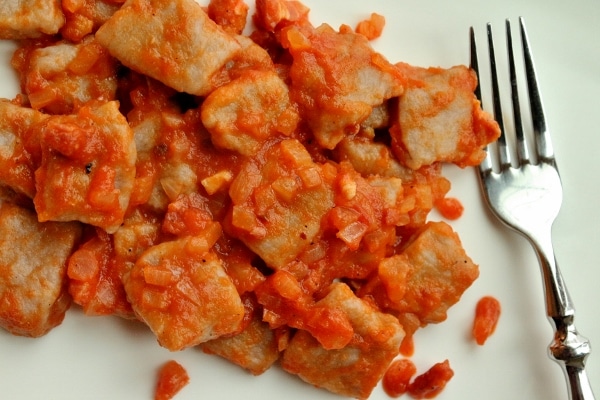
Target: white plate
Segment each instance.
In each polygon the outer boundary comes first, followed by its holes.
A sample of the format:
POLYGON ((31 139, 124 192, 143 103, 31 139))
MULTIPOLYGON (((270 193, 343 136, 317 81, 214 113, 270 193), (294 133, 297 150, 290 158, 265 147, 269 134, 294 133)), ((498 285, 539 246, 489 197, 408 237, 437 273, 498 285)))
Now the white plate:
MULTIPOLYGON (((600 346, 600 319, 598 315, 600 271, 597 260, 600 188, 598 184, 600 137, 598 125, 600 82, 600 5, 597 1, 495 0, 491 1, 357 0, 306 1, 314 23, 328 22, 336 28, 343 22, 353 26, 374 11, 386 16, 387 21, 383 36, 372 44, 392 62, 403 61, 422 66, 448 66, 468 63, 468 28, 473 24, 483 45, 485 22, 492 22, 497 28, 496 38, 501 40, 505 17, 525 16, 537 66, 547 113, 565 189, 562 211, 554 227, 554 241, 557 257, 577 309, 576 322, 580 332, 591 339, 593 345, 600 346)), ((536 259, 529 245, 519 236, 506 230, 492 218, 481 202, 474 171, 447 168, 453 184, 452 195, 458 197, 466 207, 465 215, 453 224, 469 254, 480 266, 480 277, 451 311, 447 322, 418 331, 413 360, 421 372, 437 362, 449 359, 455 375, 438 399, 534 399, 555 400, 567 398, 565 381, 559 367, 547 357, 547 346, 552 337, 552 329, 545 316, 541 279, 536 259), (503 311, 496 334, 482 348, 473 344, 469 336, 475 302, 488 293, 502 302, 503 311)), ((260 377, 254 377, 221 359, 193 350, 171 353, 159 347, 150 333, 140 325, 110 317, 96 318, 85 317, 77 307, 72 307, 62 325, 43 338, 32 340, 0 332, 0 397, 6 399, 96 399, 131 400, 152 398, 157 367, 168 359, 177 359, 188 371, 192 380, 175 399, 194 399, 333 399, 337 397, 309 386, 275 367, 260 377)), ((0 49, 0 97, 12 97, 19 88, 8 65, 12 44, 2 43, 0 49)), ((592 353, 588 363, 589 378, 600 395, 600 351, 592 353)), ((387 399, 385 393, 378 387, 370 398, 387 399)))

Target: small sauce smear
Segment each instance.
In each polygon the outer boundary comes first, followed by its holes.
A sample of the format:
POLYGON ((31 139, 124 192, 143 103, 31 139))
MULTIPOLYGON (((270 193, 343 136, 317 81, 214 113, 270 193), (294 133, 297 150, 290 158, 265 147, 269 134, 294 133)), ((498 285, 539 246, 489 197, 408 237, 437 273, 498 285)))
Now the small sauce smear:
POLYGON ((158 381, 155 394, 155 400, 170 400, 184 387, 189 383, 189 377, 185 368, 175 361, 174 360, 170 360, 163 365, 160 370, 158 376, 158 381))
POLYGON ((383 377, 382 383, 384 391, 391 397, 397 397, 407 392, 411 379, 416 373, 416 367, 413 362, 408 359, 399 359, 394 361, 393 361, 383 377))
POLYGON ((451 197, 444 197, 436 202, 436 207, 440 213, 443 217, 449 220, 455 220, 461 217, 464 211, 464 207, 461 202, 457 198, 451 197))
POLYGON ((489 296, 485 296, 479 300, 476 306, 474 322, 472 331, 472 335, 478 345, 483 345, 488 338, 494 333, 501 313, 501 307, 499 302, 496 298, 489 296))
POLYGON ((408 394, 415 399, 428 399, 433 398, 439 394, 444 388, 450 379, 453 377, 454 373, 450 366, 449 361, 445 360, 444 362, 433 365, 429 370, 415 378, 408 388, 408 394))

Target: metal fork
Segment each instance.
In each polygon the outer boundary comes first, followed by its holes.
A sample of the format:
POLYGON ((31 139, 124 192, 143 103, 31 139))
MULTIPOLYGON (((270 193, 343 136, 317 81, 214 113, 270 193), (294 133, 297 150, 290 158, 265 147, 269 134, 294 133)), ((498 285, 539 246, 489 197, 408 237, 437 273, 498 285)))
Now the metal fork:
MULTIPOLYGON (((562 186, 546 122, 524 21, 520 17, 519 22, 533 129, 532 158, 530 156, 521 116, 513 50, 510 21, 506 20, 506 28, 510 82, 514 124, 515 160, 511 161, 511 152, 504 127, 491 24, 487 24, 487 31, 494 116, 501 129, 501 135, 496 144, 487 147, 487 155, 479 167, 479 179, 484 197, 492 212, 506 225, 526 237, 532 245, 540 263, 543 280, 547 315, 554 329, 554 338, 549 347, 549 356, 560 364, 566 375, 570 400, 591 400, 594 396, 585 369, 585 361, 591 350, 589 341, 578 334, 574 324, 575 309, 555 259, 551 238, 551 227, 559 211, 562 200, 562 186), (497 158, 495 167, 492 154, 495 149, 497 158)), ((471 65, 479 77, 479 71, 474 29, 470 27, 471 65)), ((481 102, 481 93, 479 85, 475 92, 481 102)))

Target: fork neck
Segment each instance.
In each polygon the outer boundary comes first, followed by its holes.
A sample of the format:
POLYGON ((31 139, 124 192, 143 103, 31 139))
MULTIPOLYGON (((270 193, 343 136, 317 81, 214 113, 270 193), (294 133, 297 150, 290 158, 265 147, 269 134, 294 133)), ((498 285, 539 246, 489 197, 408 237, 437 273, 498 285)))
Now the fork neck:
POLYGON ((544 288, 547 316, 552 319, 557 318, 561 318, 574 315, 575 309, 564 280, 557 264, 552 243, 551 234, 551 224, 547 227, 539 227, 538 231, 529 239, 534 249, 540 265, 544 284, 544 288))
POLYGON ((540 229, 537 236, 537 240, 530 239, 537 255, 542 271, 547 312, 548 317, 554 329, 554 337, 548 349, 550 357, 560 364, 569 382, 569 400, 593 400, 594 396, 585 371, 585 362, 591 351, 590 341, 578 333, 574 323, 575 309, 556 261, 551 240, 551 225, 545 229, 540 229))

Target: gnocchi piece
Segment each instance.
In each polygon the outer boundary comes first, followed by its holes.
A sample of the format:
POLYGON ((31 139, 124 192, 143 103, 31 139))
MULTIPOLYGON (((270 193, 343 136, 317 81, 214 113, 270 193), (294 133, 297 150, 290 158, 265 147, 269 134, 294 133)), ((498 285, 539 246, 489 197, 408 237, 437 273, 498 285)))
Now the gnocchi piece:
POLYGON ((276 71, 275 65, 269 53, 264 48, 260 46, 247 36, 239 35, 233 36, 240 46, 240 50, 236 52, 234 56, 217 72, 211 78, 213 86, 217 88, 230 82, 242 76, 247 72, 251 73, 261 71, 276 71))
POLYGON ((337 160, 350 162, 356 171, 366 176, 375 175, 408 179, 411 171, 407 168, 398 162, 388 146, 382 143, 378 143, 367 137, 355 136, 357 137, 347 138, 343 139, 336 148, 334 152, 337 160))
POLYGON ((16 192, 33 198, 35 194, 35 178, 34 173, 39 163, 39 142, 36 147, 37 140, 32 132, 35 125, 45 120, 47 116, 37 111, 16 105, 7 101, 0 100, 0 184, 5 185, 16 192))
POLYGON ((383 143, 375 142, 371 138, 360 136, 344 139, 335 150, 335 157, 342 162, 349 162, 360 173, 369 177, 374 184, 379 187, 388 187, 392 181, 395 187, 400 180, 402 188, 400 196, 396 196, 400 203, 394 208, 387 208, 386 212, 396 220, 396 225, 419 227, 424 223, 431 209, 441 201, 450 189, 450 182, 442 175, 441 164, 437 163, 423 167, 418 170, 412 170, 397 160, 390 148, 383 143))
POLYGON ((414 67, 407 64, 398 64, 410 81, 398 104, 398 119, 390 130, 392 137, 392 148, 395 154, 406 166, 415 169, 438 162, 452 162, 461 167, 478 165, 485 156, 484 146, 498 137, 500 133, 498 125, 489 114, 483 112, 473 92, 477 84, 476 74, 465 66, 457 66, 447 69, 414 67))
POLYGON ((307 331, 299 330, 292 338, 282 357, 282 365, 285 370, 298 376, 305 381, 315 386, 323 388, 340 395, 361 399, 366 399, 383 376, 388 366, 397 354, 404 333, 402 327, 394 317, 378 311, 362 300, 356 297, 349 287, 342 283, 333 283, 328 294, 316 304, 322 306, 340 309, 347 315, 354 329, 354 338, 346 347, 339 349, 327 350, 307 331))
POLYGON ((479 269, 464 251, 458 236, 446 222, 428 222, 410 238, 402 252, 382 261, 379 267, 378 278, 384 288, 372 289, 372 294, 382 306, 389 309, 403 322, 408 333, 432 323, 440 323, 446 319, 448 309, 458 302, 464 292, 479 277, 479 269), (386 298, 382 300, 380 296, 385 293, 386 298))
POLYGON ((13 63, 20 75, 21 85, 32 108, 53 114, 70 114, 91 100, 108 101, 115 99, 117 87, 117 79, 116 75, 117 63, 103 47, 99 45, 93 36, 88 36, 81 42, 77 44, 62 41, 42 47, 34 43, 30 46, 25 46, 19 49, 13 59, 13 63))
POLYGON ((279 351, 277 342, 276 331, 271 329, 267 323, 262 321, 261 313, 256 308, 250 311, 249 321, 242 332, 233 336, 221 337, 201 344, 201 347, 204 352, 211 354, 215 354, 228 360, 251 372, 254 375, 260 375, 272 366, 279 358, 279 351))
POLYGON ((132 69, 154 78, 179 91, 201 96, 208 94, 213 88, 211 84, 211 76, 216 72, 239 51, 240 46, 233 36, 229 35, 210 19, 198 3, 193 0, 128 0, 96 33, 97 40, 110 51, 110 53, 125 65, 132 69))
POLYGON ((289 99, 288 87, 275 71, 253 71, 248 72, 232 82, 217 89, 208 96, 202 105, 202 122, 211 135, 213 143, 218 147, 236 151, 242 155, 251 156, 257 153, 263 143, 270 138, 278 134, 289 135, 294 131, 299 119, 298 115, 289 99))
POLYGON ((218 150, 212 143, 210 135, 202 125, 200 108, 192 108, 183 113, 173 101, 174 91, 159 82, 149 79, 133 90, 134 108, 126 115, 134 133, 137 152, 135 185, 129 205, 145 205, 156 211, 164 212, 170 203, 174 202, 181 196, 186 196, 199 190, 201 185, 209 194, 225 193, 241 163, 236 159, 240 156, 232 152, 218 150))
POLYGON ((244 0, 211 0, 208 5, 207 12, 210 18, 214 21, 226 31, 232 34, 241 34, 246 26, 249 7, 244 0))
POLYGON ((241 330, 245 312, 243 304, 232 281, 226 273, 218 256, 210 249, 220 233, 220 228, 216 233, 213 226, 206 235, 190 236, 178 240, 165 242, 151 247, 137 260, 129 275, 124 278, 126 293, 137 316, 149 326, 156 336, 160 345, 172 351, 181 350, 223 336, 237 333, 241 330))
POLYGON ((35 172, 36 185, 37 191, 33 201, 40 221, 67 221, 76 220, 103 228, 109 233, 114 233, 122 223, 133 187, 135 172, 136 150, 132 132, 126 120, 120 113, 116 101, 102 104, 90 104, 81 108, 77 114, 52 116, 39 125, 42 150, 41 166, 35 172))
POLYGON ((321 219, 333 206, 333 191, 331 178, 327 167, 313 162, 309 154, 301 143, 293 139, 287 139, 266 150, 264 164, 258 165, 251 161, 246 164, 231 185, 229 192, 232 199, 231 220, 232 234, 241 240, 270 266, 274 268, 282 267, 294 259, 319 235, 321 228, 321 219))
POLYGON ((81 227, 78 223, 38 222, 34 212, 3 201, 0 205, 0 326, 13 334, 31 337, 38 337, 44 335, 63 322, 65 314, 71 303, 71 299, 67 291, 66 262, 81 233, 81 227))
POLYGON ((353 32, 337 32, 327 25, 323 25, 315 29, 302 29, 294 27, 284 31, 285 36, 284 47, 288 48, 293 58, 290 73, 292 98, 299 104, 301 116, 305 119, 320 145, 325 148, 332 149, 345 137, 358 133, 361 124, 371 115, 373 108, 382 105, 387 99, 401 95, 404 89, 404 80, 400 72, 381 55, 373 50, 364 36, 353 32))
POLYGON ((36 38, 46 35, 55 35, 63 25, 65 20, 61 7, 61 2, 57 0, 22 0, 18 1, 10 0, 0 0, 0 39, 17 39, 36 38))

